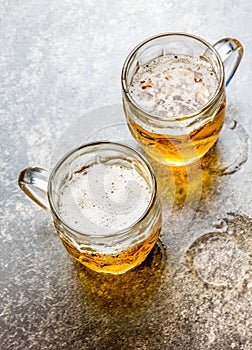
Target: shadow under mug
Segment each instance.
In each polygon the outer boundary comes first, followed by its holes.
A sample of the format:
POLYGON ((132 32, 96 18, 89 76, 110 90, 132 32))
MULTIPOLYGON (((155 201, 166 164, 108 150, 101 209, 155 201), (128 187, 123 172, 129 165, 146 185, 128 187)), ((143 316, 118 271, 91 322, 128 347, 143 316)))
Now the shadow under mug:
POLYGON ((147 153, 159 162, 170 165, 183 165, 191 163, 202 157, 213 145, 216 141, 223 125, 226 103, 225 87, 229 84, 241 60, 243 53, 243 47, 237 39, 225 38, 212 45, 200 38, 192 35, 181 33, 166 33, 149 38, 141 43, 128 55, 123 66, 121 77, 123 106, 129 129, 133 136, 147 153), (143 108, 140 101, 136 102, 130 91, 134 76, 153 60, 166 55, 173 55, 177 59, 179 54, 182 60, 187 57, 209 62, 217 79, 217 86, 215 91, 206 103, 200 109, 193 113, 171 117, 167 115, 161 115, 156 112, 150 112, 143 108))
POLYGON ((52 213, 55 227, 60 238, 69 254, 82 264, 95 271, 116 274, 123 273, 140 264, 147 256, 159 238, 161 227, 161 205, 157 190, 157 184, 152 167, 144 157, 132 148, 122 144, 107 142, 98 142, 83 145, 64 156, 58 163, 49 175, 47 170, 36 167, 31 167, 23 170, 19 175, 18 184, 25 194, 43 208, 52 213))

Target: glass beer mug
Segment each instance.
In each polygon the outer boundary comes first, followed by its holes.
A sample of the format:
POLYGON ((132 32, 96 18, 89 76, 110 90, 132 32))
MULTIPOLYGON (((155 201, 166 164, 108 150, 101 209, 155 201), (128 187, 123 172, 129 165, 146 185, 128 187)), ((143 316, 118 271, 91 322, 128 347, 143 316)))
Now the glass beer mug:
POLYGON ((123 107, 130 132, 146 152, 160 162, 171 165, 182 165, 191 163, 200 158, 211 148, 217 139, 223 124, 226 105, 226 95, 225 88, 232 78, 241 60, 243 53, 243 48, 237 39, 226 38, 219 41, 213 46, 200 38, 188 34, 176 33, 168 33, 152 37, 139 44, 129 55, 124 63, 121 76, 123 107))
POLYGON ((158 240, 161 228, 161 205, 157 190, 157 184, 152 167, 144 157, 133 149, 123 144, 108 142, 98 142, 83 145, 64 156, 58 163, 49 175, 48 170, 36 167, 29 167, 20 173, 18 181, 20 187, 33 201, 52 214, 55 227, 60 238, 67 251, 73 258, 94 271, 115 274, 121 274, 142 263, 158 240))

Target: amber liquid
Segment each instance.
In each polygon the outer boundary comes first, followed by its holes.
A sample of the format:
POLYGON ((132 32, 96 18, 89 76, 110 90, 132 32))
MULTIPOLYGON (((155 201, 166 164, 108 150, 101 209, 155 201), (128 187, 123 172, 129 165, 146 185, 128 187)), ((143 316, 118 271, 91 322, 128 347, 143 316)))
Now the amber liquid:
POLYGON ((109 255, 92 252, 82 251, 81 249, 77 249, 70 241, 60 234, 61 239, 66 249, 73 258, 94 271, 114 274, 118 274, 123 273, 142 263, 145 259, 157 241, 158 240, 161 228, 161 218, 155 226, 153 234, 144 241, 133 246, 115 255, 109 255))
POLYGON ((223 124, 224 119, 226 103, 224 99, 223 101, 215 113, 211 121, 207 123, 203 126, 186 135, 179 135, 177 136, 153 133, 147 130, 135 122, 127 111, 127 116, 128 126, 133 136, 140 144, 146 152, 159 161, 166 164, 175 165, 179 165, 188 164, 197 159, 201 158, 213 145, 217 139, 223 124))

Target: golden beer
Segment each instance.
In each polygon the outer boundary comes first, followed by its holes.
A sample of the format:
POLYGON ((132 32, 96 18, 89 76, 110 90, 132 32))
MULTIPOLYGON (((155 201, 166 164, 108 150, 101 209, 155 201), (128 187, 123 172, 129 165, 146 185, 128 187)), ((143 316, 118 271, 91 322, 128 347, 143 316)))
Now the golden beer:
POLYGON ((147 256, 158 239, 161 228, 161 208, 156 181, 152 168, 142 156, 132 149, 121 144, 114 144, 106 143, 92 144, 84 148, 85 152, 72 161, 70 166, 65 169, 66 173, 59 183, 55 202, 60 221, 56 218, 54 222, 57 231, 66 249, 73 258, 89 268, 98 272, 120 274, 140 264, 147 256))
POLYGON ((143 112, 133 108, 129 104, 124 106, 129 129, 134 137, 144 149, 148 153, 160 162, 176 165, 189 163, 205 154, 216 141, 224 121, 225 101, 225 96, 223 95, 215 108, 201 111, 209 100, 214 96, 218 86, 218 78, 211 63, 205 58, 201 57, 197 58, 187 55, 174 55, 168 54, 150 60, 133 75, 129 90, 130 95, 143 112), (154 116, 153 120, 145 118, 144 114, 154 116))

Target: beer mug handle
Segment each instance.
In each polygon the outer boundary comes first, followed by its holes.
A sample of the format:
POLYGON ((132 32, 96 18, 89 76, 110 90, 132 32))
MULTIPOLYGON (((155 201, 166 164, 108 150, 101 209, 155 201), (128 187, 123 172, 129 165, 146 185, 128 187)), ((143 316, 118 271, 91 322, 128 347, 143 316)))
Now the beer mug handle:
POLYGON ((35 167, 29 167, 20 172, 18 180, 18 184, 24 193, 36 203, 44 209, 50 212, 50 208, 48 199, 47 190, 48 183, 49 177, 49 172, 43 168, 35 167))
POLYGON ((243 47, 240 42, 236 39, 232 38, 223 38, 213 45, 219 54, 222 60, 224 67, 225 72, 226 86, 228 85, 236 71, 239 65, 243 55, 243 47))

